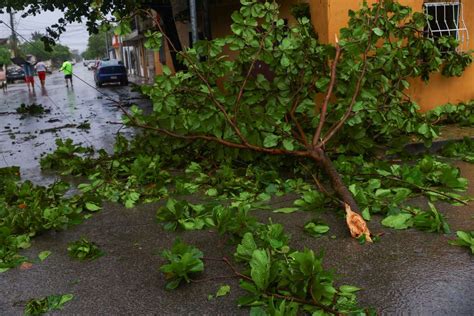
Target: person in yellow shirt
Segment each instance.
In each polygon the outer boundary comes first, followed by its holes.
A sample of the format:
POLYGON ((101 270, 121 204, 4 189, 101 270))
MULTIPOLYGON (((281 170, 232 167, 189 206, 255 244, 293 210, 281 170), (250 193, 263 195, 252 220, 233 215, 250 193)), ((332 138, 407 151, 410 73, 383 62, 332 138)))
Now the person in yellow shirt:
POLYGON ((72 88, 73 86, 72 78, 73 72, 73 67, 72 63, 67 60, 65 60, 62 65, 60 69, 60 71, 63 71, 65 76, 66 86, 67 87, 69 87, 68 82, 69 79, 70 83, 72 88))

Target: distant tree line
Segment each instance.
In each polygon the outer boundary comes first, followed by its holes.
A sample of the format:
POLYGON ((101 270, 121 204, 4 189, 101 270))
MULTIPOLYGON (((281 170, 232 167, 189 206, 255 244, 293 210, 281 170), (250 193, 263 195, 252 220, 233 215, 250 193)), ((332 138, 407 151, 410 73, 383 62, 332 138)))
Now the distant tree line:
POLYGON ((25 56, 29 54, 33 55, 39 60, 44 60, 42 61, 51 60, 53 65, 57 66, 61 64, 64 60, 69 60, 72 56, 69 47, 57 43, 51 46, 51 50, 50 51, 46 49, 42 39, 44 35, 38 32, 34 32, 31 36, 31 40, 27 42, 22 43, 19 47, 21 55, 25 56))

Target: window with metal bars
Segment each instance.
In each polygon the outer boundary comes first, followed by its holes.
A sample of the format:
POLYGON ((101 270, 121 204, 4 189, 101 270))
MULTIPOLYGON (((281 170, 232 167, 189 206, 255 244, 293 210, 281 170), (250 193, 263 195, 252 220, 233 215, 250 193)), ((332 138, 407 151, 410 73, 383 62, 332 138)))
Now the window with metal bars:
POLYGON ((424 11, 427 16, 427 25, 424 31, 425 35, 426 36, 435 40, 440 37, 447 36, 455 37, 459 42, 458 50, 463 51, 467 50, 469 41, 469 33, 463 17, 463 4, 459 1, 442 2, 441 1, 424 2, 424 11))

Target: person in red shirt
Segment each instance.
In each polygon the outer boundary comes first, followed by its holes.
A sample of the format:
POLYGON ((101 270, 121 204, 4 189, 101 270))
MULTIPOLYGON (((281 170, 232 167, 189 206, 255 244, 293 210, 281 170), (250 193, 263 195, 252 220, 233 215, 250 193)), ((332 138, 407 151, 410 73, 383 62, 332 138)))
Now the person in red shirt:
POLYGON ((5 65, 0 65, 0 85, 2 88, 4 93, 5 91, 6 93, 7 87, 6 70, 6 69, 5 65))
POLYGON ((46 87, 45 86, 46 70, 46 66, 44 62, 40 61, 35 65, 35 66, 39 79, 41 83, 42 88, 46 87))

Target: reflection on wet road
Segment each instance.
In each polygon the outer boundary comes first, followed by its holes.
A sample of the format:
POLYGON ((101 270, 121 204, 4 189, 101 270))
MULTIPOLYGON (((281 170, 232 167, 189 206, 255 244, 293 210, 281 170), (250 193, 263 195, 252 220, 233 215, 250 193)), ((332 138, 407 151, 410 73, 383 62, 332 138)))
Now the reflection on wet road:
MULTIPOLYGON (((29 92, 25 83, 19 82, 9 85, 6 93, 0 92, 0 167, 16 165, 22 167, 22 176, 40 182, 48 176, 40 174, 39 165, 39 158, 42 153, 54 150, 55 146, 54 142, 56 138, 71 138, 84 145, 111 150, 116 133, 120 126, 106 123, 121 121, 121 112, 107 97, 117 100, 124 100, 138 97, 137 93, 131 91, 131 87, 107 86, 94 90, 93 72, 89 71, 81 64, 77 64, 74 70, 76 75, 92 86, 90 86, 75 77, 73 87, 66 88, 63 73, 55 72, 47 77, 45 89, 39 86, 39 81, 35 77, 36 87, 34 92, 29 92), (27 104, 37 103, 52 111, 41 116, 28 116, 23 118, 14 112, 23 103, 27 104), (90 123, 90 130, 83 130, 73 127, 53 129, 59 127, 77 125, 85 122, 90 123)), ((122 128, 121 132, 128 132, 122 128)))

